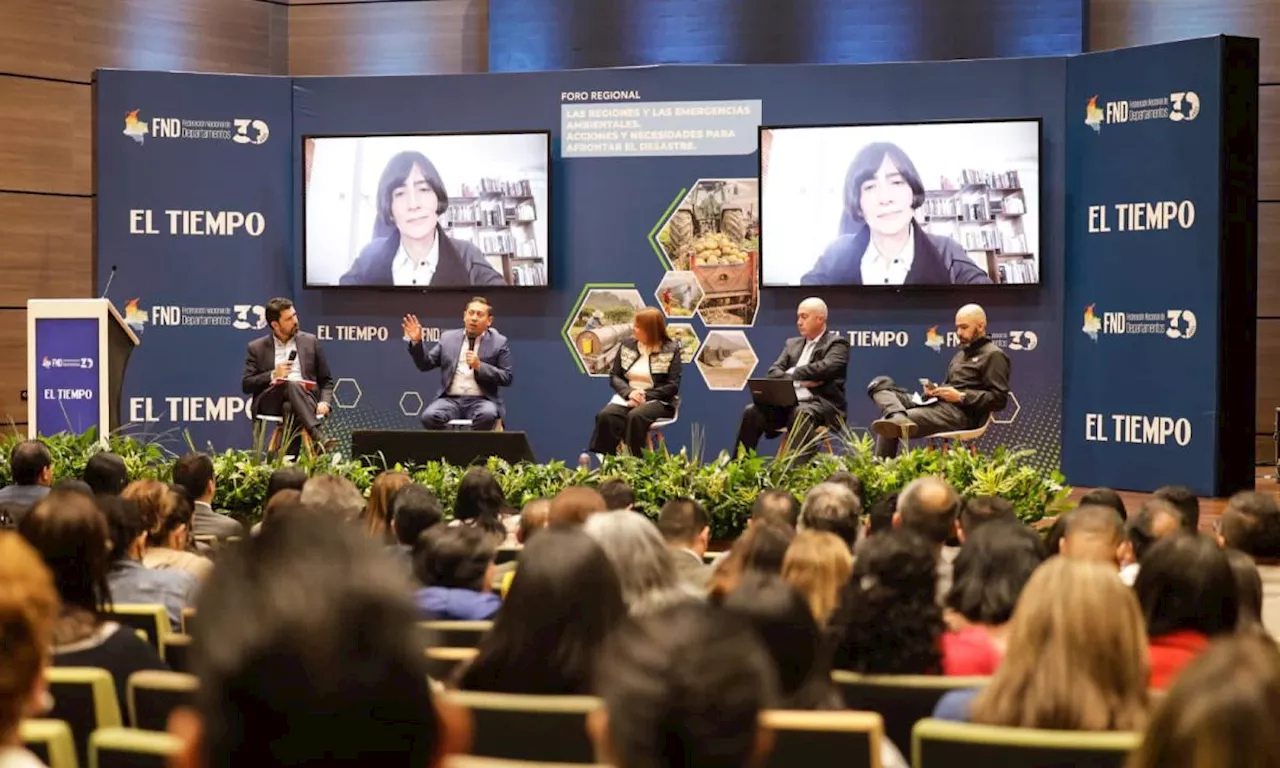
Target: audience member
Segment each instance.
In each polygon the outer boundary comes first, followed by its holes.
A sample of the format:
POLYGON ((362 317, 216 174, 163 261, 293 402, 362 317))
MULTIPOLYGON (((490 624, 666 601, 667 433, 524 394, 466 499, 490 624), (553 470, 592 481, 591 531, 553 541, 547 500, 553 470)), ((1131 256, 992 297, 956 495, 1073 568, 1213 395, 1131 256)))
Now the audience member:
POLYGON ((137 505, 146 534, 146 545, 141 564, 152 569, 171 569, 187 573, 199 580, 207 576, 212 567, 212 561, 188 551, 188 538, 193 515, 192 505, 181 486, 171 486, 156 480, 140 480, 129 484, 119 496, 137 505))
POLYGON ((1144 557, 1134 588, 1145 618, 1150 645, 1149 653, 1151 673, 1150 686, 1155 689, 1167 688, 1181 669, 1206 648, 1212 638, 1234 632, 1238 621, 1239 601, 1234 575, 1224 552, 1206 537, 1181 532, 1156 543, 1144 557))
POLYGON ((35 551, 15 532, 0 533, 0 766, 7 768, 43 768, 43 764, 22 746, 19 730, 22 719, 42 713, 48 695, 42 672, 50 663, 54 624, 59 612, 59 601, 50 572, 35 551))
POLYGON ((712 568, 703 560, 709 546, 710 532, 709 518, 702 506, 691 498, 676 498, 670 500, 662 507, 657 520, 658 529, 667 545, 671 549, 678 578, 693 589, 704 591, 710 578, 712 568))
POLYGON ((191 573, 181 570, 147 568, 142 562, 146 547, 148 528, 138 504, 125 497, 108 497, 99 498, 98 503, 106 518, 110 536, 110 563, 107 579, 114 602, 128 604, 160 604, 165 606, 173 629, 180 630, 183 609, 190 606, 198 581, 191 573))
POLYGON ((850 472, 841 470, 832 473, 822 482, 842 485, 852 492, 858 502, 859 515, 866 505, 864 485, 861 479, 856 475, 850 472))
POLYGON ((596 689, 605 706, 589 714, 587 727, 603 761, 618 768, 663 768, 667 766, 697 766, 701 768, 756 768, 764 764, 772 744, 771 734, 759 726, 760 713, 776 704, 777 681, 773 666, 750 626, 721 610, 695 605, 676 605, 652 615, 629 621, 609 638, 597 668, 596 689))
POLYGON ((458 684, 461 689, 545 695, 590 694, 593 690, 594 659, 608 636, 628 615, 619 578, 603 549, 590 537, 576 528, 552 528, 539 534, 522 550, 518 572, 491 629, 481 641, 476 658, 461 673, 458 684))
POLYGON ((1005 653, 1008 623, 1025 585, 1047 556, 1045 545, 1035 532, 1016 521, 1000 521, 983 525, 967 535, 966 542, 954 564, 954 581, 945 601, 950 630, 942 636, 943 673, 952 676, 987 676, 994 673, 1005 653))
POLYGON ((855 494, 844 485, 838 483, 824 482, 817 485, 806 494, 797 524, 797 530, 825 531, 834 534, 843 541, 851 552, 856 543, 861 512, 861 507, 855 494))
POLYGON ((278 504, 272 509, 272 501, 281 491, 292 490, 297 492, 289 499, 288 504, 297 504, 300 493, 308 478, 307 473, 299 467, 293 466, 284 466, 273 471, 269 476, 263 502, 261 519, 250 528, 251 535, 257 535, 269 514, 269 510, 282 508, 283 504, 278 504))
POLYGON ((498 480, 489 470, 477 466, 467 470, 460 482, 454 506, 452 525, 463 525, 477 528, 492 538, 495 547, 515 544, 514 530, 518 520, 515 510, 510 508, 498 480))
POLYGON ((1079 506, 1090 505, 1097 505, 1110 507, 1115 510, 1122 520, 1127 521, 1128 517, 1126 507, 1122 498, 1115 490, 1100 486, 1085 494, 1079 501, 1079 506))
POLYGON ((1145 725, 1148 707, 1147 639, 1139 606, 1131 590, 1119 582, 1113 569, 1092 562, 1054 557, 1038 568, 1028 582, 1011 618, 1005 658, 984 690, 953 691, 942 697, 933 714, 937 718, 1011 727, 1092 731, 1136 731, 1145 725))
POLYGON ((746 574, 753 573, 780 575, 787 551, 796 536, 796 529, 783 523, 762 518, 749 526, 735 541, 731 548, 716 564, 708 584, 708 594, 716 599, 723 599, 736 588, 746 574))
POLYGON ((1013 504, 998 496, 983 495, 970 498, 963 501, 961 506, 957 536, 962 545, 966 543, 968 538, 981 526, 994 522, 1018 522, 1013 504))
POLYGON ((1119 568, 1122 555, 1121 546, 1123 539, 1124 522, 1112 508, 1107 506, 1083 504, 1065 515, 1063 535, 1059 542, 1059 554, 1068 558, 1088 560, 1119 568))
POLYGON ((360 515, 361 525, 369 537, 382 544, 390 546, 397 543, 397 539, 391 528, 392 520, 391 499, 398 490, 412 482, 411 476, 403 472, 385 471, 378 474, 373 481, 368 499, 360 515))
MULTIPOLYGON (((106 519, 93 500, 72 491, 48 494, 19 524, 19 532, 41 556, 51 572, 61 603, 61 611, 54 629, 52 662, 54 666, 104 668, 112 675, 121 712, 127 712, 126 694, 128 677, 135 671, 168 669, 155 649, 131 630, 115 622, 103 620, 103 612, 111 606, 112 596, 107 577, 110 561, 109 531, 106 519)), ((107 506, 124 504, 118 498, 110 497, 100 502, 107 506)))
POLYGON ((551 500, 547 498, 537 498, 527 502, 521 511, 516 533, 517 542, 522 545, 527 545, 534 534, 547 527, 550 521, 551 500))
POLYGON ((896 524, 915 533, 934 546, 937 569, 937 595, 940 602, 951 587, 953 566, 951 562, 942 557, 942 551, 948 540, 956 532, 961 501, 956 491, 939 476, 925 476, 908 483, 899 496, 894 519, 896 524))
POLYGON ((469 526, 435 526, 423 534, 414 555, 414 572, 423 587, 417 591, 415 599, 423 618, 441 620, 488 620, 501 608, 501 600, 492 590, 495 548, 493 538, 478 528, 469 526))
POLYGON ((937 546, 908 529, 902 528, 867 538, 855 560, 851 579, 845 589, 840 606, 832 617, 830 633, 835 643, 834 663, 836 667, 866 674, 938 674, 942 671, 939 639, 944 629, 941 609, 936 600, 936 568, 937 546))
POLYGON ((605 501, 609 510, 633 509, 636 500, 633 490, 630 485, 623 480, 615 478, 611 478, 601 483, 598 490, 605 501))
POLYGON ((300 499, 301 503, 315 511, 334 517, 338 520, 348 522, 356 520, 364 509, 365 498, 352 482, 343 476, 324 474, 310 477, 302 487, 300 499))
POLYGON ((1280 717, 1280 652, 1274 643, 1254 635, 1218 640, 1185 669, 1154 712, 1140 748, 1128 761, 1128 768, 1273 768, 1280 765, 1280 740, 1273 734, 1280 717))
POLYGON ((867 537, 886 531, 892 530, 897 507, 898 493, 891 493, 883 496, 870 506, 867 517, 866 533, 867 537))
POLYGON ((823 531, 806 530, 798 533, 785 553, 781 575, 790 586, 797 590, 807 603, 817 626, 823 629, 838 605, 842 593, 852 573, 853 557, 844 541, 833 534, 823 531))
POLYGON ((291 488, 286 488, 272 494, 264 507, 261 521, 252 528, 253 535, 257 535, 270 519, 274 519, 280 511, 290 507, 300 507, 301 491, 291 488))
POLYGON ((761 520, 768 520, 780 523, 795 528, 797 524, 800 511, 800 504, 796 498, 791 492, 781 489, 765 489, 758 494, 751 508, 751 513, 747 523, 748 527, 761 520))
POLYGON ((25 512, 49 493, 53 480, 53 463, 52 456, 47 446, 41 440, 25 440, 15 444, 10 452, 9 462, 12 484, 0 489, 0 503, 12 503, 24 507, 23 512, 15 517, 15 523, 19 523, 25 512))
POLYGON ((653 613, 673 603, 689 599, 694 592, 681 586, 673 556, 653 523, 641 513, 626 510, 593 514, 584 525, 585 532, 599 543, 615 568, 622 587, 623 598, 631 615, 645 615, 653 613))
POLYGON ((1239 606, 1236 628, 1236 633, 1245 633, 1254 632, 1268 634, 1262 622, 1263 608, 1263 587, 1258 568, 1250 556, 1236 549, 1225 549, 1224 552, 1231 567, 1237 590, 1239 606))
POLYGON ((17 520, 23 516, 26 511, 30 508, 28 505, 15 502, 0 502, 0 529, 11 529, 17 526, 17 520))
POLYGON ((469 727, 465 713, 433 699, 412 603, 405 591, 402 571, 371 542, 328 516, 283 515, 256 537, 224 554, 201 595, 193 642, 193 663, 200 680, 195 709, 180 708, 170 717, 170 730, 185 742, 171 763, 176 768, 234 765, 302 765, 319 768, 367 765, 439 768, 447 754, 465 749, 469 727))
POLYGON ((76 478, 64 477, 54 482, 50 489, 52 491, 58 490, 76 492, 87 496, 93 498, 95 494, 92 488, 83 480, 76 478))
POLYGON ((215 511, 212 506, 216 491, 214 468, 211 457, 200 453, 187 453, 175 462, 172 471, 172 482, 184 488, 193 505, 192 535, 198 539, 202 537, 213 537, 221 541, 231 537, 241 537, 245 534, 243 524, 228 515, 215 511))
POLYGON ((1184 530, 1193 534, 1199 534, 1199 501, 1197 495, 1190 489, 1184 486, 1176 485, 1160 487, 1152 493, 1152 498, 1167 502, 1176 508, 1181 516, 1181 524, 1184 530))
POLYGON ((91 456, 87 461, 81 478, 89 485, 94 495, 118 495, 129 483, 127 466, 123 458, 117 454, 106 451, 99 451, 91 456))
POLYGON ((581 486, 570 486, 560 491, 552 498, 549 513, 549 524, 553 526, 564 525, 583 525, 590 516, 608 510, 608 506, 602 495, 594 489, 581 486))
POLYGON ((444 521, 444 514, 437 498, 427 487, 417 483, 409 483, 398 489, 390 499, 389 510, 391 517, 391 529, 395 537, 398 549, 408 558, 423 533, 444 521))
POLYGON ((1244 553, 1253 558, 1262 584, 1262 622, 1273 637, 1280 637, 1280 507, 1272 494, 1252 492, 1240 492, 1231 497, 1220 518, 1218 540, 1221 545, 1244 553))
POLYGON ((1121 581, 1129 586, 1133 586, 1140 570, 1141 563, 1146 553, 1159 539, 1169 536, 1182 530, 1182 513, 1169 502, 1152 498, 1143 504, 1137 514, 1127 520, 1125 528, 1125 541, 1121 548, 1123 566, 1120 572, 1121 581))

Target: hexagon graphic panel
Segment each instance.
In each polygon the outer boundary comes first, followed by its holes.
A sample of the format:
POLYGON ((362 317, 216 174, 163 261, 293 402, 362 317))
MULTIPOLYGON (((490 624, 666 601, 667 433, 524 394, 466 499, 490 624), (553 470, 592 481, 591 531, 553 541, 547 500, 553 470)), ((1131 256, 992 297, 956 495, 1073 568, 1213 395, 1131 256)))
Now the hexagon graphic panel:
POLYGON ((356 379, 345 377, 336 380, 333 392, 333 399, 338 408, 347 409, 352 409, 357 407, 362 396, 362 391, 356 379))
POLYGON ((687 271, 670 271, 664 275, 655 292, 658 305, 666 317, 672 319, 690 319, 695 313, 704 293, 702 288, 693 272, 687 271))
POLYGON ((709 388, 713 390, 742 390, 757 365, 758 359, 745 333, 741 331, 714 330, 709 332, 696 357, 697 366, 709 388))
POLYGON ((415 391, 405 391, 401 396, 398 404, 403 415, 408 416, 416 416, 422 411, 424 404, 421 395, 415 391))
POLYGON ((645 306, 643 297, 634 287, 594 287, 588 284, 564 328, 565 337, 584 371, 593 376, 606 376, 611 368, 621 342, 633 335, 632 324, 636 312, 645 306))
POLYGON ((681 343, 682 363, 687 365, 693 362, 696 353, 700 344, 700 340, 694 327, 690 324, 678 323, 672 323, 667 326, 668 335, 681 343))

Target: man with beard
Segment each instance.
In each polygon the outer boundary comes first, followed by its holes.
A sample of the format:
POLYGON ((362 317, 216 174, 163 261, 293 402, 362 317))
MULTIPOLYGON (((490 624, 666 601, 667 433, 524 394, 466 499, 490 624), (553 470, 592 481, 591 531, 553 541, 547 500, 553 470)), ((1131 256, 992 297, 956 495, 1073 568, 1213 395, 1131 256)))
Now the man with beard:
POLYGON ((314 439, 318 437, 318 421, 330 412, 335 384, 316 335, 300 331, 299 319, 292 301, 287 298, 273 298, 266 305, 265 316, 272 333, 248 343, 241 391, 254 397, 250 410, 255 414, 283 416, 288 424, 297 424, 314 439))

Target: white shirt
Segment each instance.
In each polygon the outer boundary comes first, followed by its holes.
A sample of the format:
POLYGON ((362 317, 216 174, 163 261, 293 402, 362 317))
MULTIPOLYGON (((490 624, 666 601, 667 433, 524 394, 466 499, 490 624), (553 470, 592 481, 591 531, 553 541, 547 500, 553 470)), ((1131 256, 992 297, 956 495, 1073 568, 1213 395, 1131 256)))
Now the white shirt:
POLYGON ((869 242, 860 262, 862 285, 903 285, 914 261, 914 240, 915 226, 910 226, 908 239, 900 253, 889 255, 880 253, 876 246, 873 237, 869 242))
POLYGON ((402 242, 399 247, 392 266, 393 274, 393 286, 425 286, 429 285, 436 269, 439 259, 439 242, 441 234, 437 231, 427 256, 425 263, 420 264, 410 257, 402 242))
MULTIPOLYGON (((809 364, 816 344, 826 335, 826 330, 815 339, 806 341, 796 365, 786 371, 792 375, 797 368, 809 364)), ((795 388, 797 399, 802 401, 812 399, 813 395, 809 388, 802 385, 800 381, 794 381, 793 384, 795 388)))
MULTIPOLYGON (((451 396, 483 396, 483 392, 476 381, 475 372, 466 362, 466 353, 470 347, 465 335, 453 377, 447 394, 451 396)), ((476 349, 478 354, 480 342, 484 334, 476 338, 476 349)))
POLYGON ((294 358, 289 374, 285 377, 287 380, 298 381, 302 380, 301 366, 300 361, 296 359, 297 346, 296 343, 296 336, 291 338, 288 342, 282 345, 278 337, 273 336, 274 345, 274 358, 276 366, 289 361, 290 354, 294 352, 294 358))
MULTIPOLYGON (((629 385, 634 390, 646 391, 654 386, 650 366, 650 355, 657 350, 638 344, 639 356, 634 364, 626 371, 625 376, 629 385)), ((628 400, 621 395, 615 394, 611 400, 611 404, 626 406, 628 400)))

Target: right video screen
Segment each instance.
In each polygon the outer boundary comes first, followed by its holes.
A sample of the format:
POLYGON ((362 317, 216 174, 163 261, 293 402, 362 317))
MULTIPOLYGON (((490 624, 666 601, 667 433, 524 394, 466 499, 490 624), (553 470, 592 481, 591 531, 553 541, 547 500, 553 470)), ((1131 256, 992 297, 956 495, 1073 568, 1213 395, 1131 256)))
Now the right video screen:
POLYGON ((767 127, 761 129, 761 283, 767 287, 820 285, 865 286, 1026 285, 1040 282, 1040 123, 1039 119, 804 127, 767 127))

